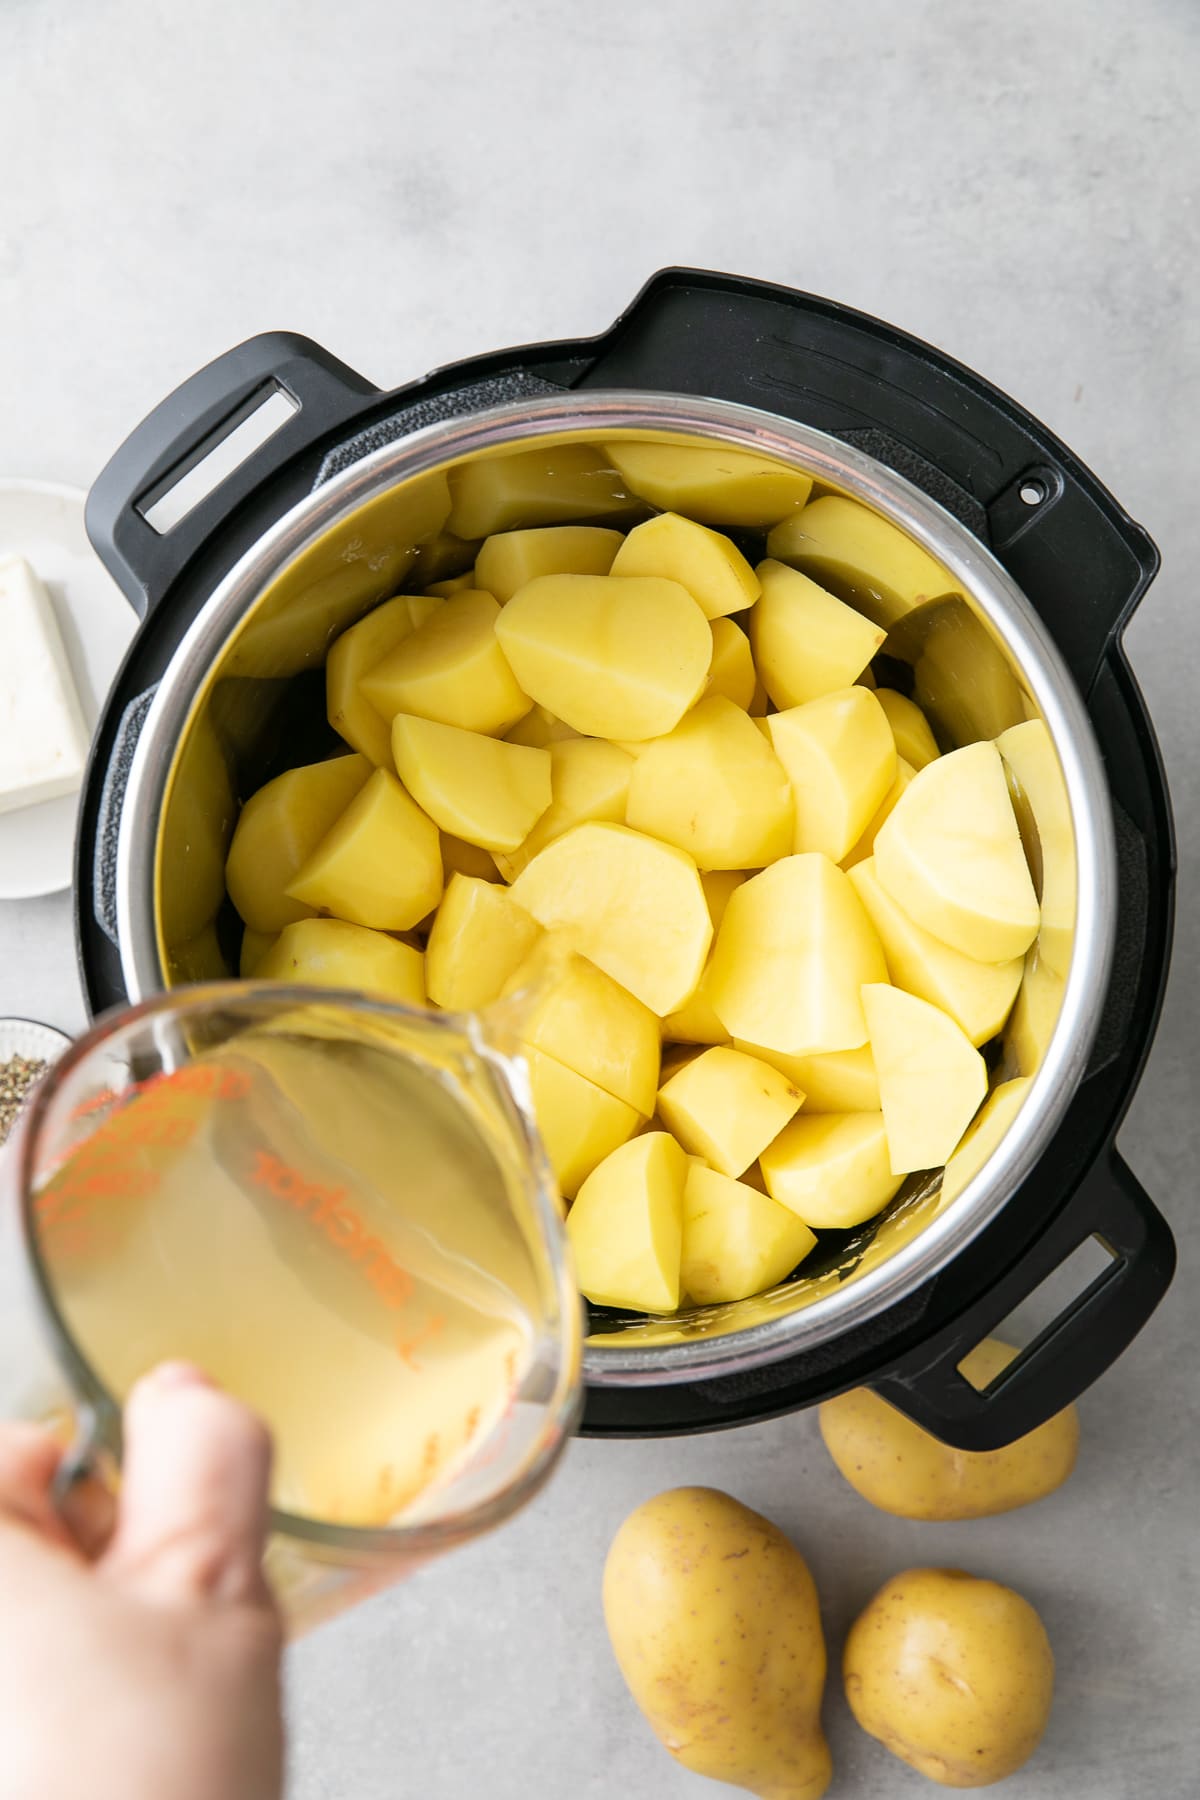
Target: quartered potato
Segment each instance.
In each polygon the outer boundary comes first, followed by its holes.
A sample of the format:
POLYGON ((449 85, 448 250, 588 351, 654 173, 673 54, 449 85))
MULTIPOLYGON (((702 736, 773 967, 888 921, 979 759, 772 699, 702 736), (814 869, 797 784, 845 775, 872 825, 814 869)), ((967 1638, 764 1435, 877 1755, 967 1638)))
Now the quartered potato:
POLYGON ((541 929, 498 884, 459 873, 451 874, 428 937, 425 962, 429 998, 447 1010, 466 1011, 482 1008, 499 997, 516 969, 522 964, 541 935, 541 929))
POLYGON ((362 679, 361 692, 388 725, 398 713, 412 714, 460 728, 500 736, 529 711, 533 700, 520 688, 498 642, 496 627, 501 614, 499 604, 487 593, 468 589, 452 596, 362 679))
POLYGON ((1069 801, 1061 767, 1048 729, 1042 720, 1029 720, 1004 731, 995 742, 1018 787, 1019 795, 1030 811, 1040 853, 1041 877, 1039 944, 1042 959, 1053 972, 1065 978, 1069 968, 1074 934, 1076 907, 1076 860, 1069 801))
POLYGON ((517 966, 508 980, 509 991, 529 985, 532 998, 519 1026, 524 1043, 550 1056, 648 1117, 654 1110, 660 1063, 659 1019, 635 997, 583 956, 573 955, 558 968, 517 966))
POLYGON ((346 631, 331 645, 326 664, 327 715, 330 724, 353 749, 361 752, 376 766, 392 767, 389 727, 361 690, 361 682, 396 646, 414 633, 437 608, 441 601, 436 596, 402 595, 383 603, 346 631))
POLYGON ((578 521, 628 510, 629 502, 621 482, 597 451, 581 444, 563 444, 479 458, 456 467, 448 473, 452 505, 445 529, 461 538, 471 540, 523 528, 578 521))
POLYGON ((688 1159, 668 1132, 645 1133, 611 1153, 585 1180, 567 1219, 567 1232, 582 1293, 595 1303, 655 1313, 673 1312, 679 1306, 683 1201, 688 1159))
POLYGON ((710 621, 751 607, 759 597, 761 583, 749 563, 728 537, 673 512, 665 512, 634 528, 623 541, 610 567, 614 577, 657 576, 679 582, 690 594, 710 621))
POLYGON ((658 1094, 658 1115, 687 1152, 698 1157, 729 1178, 742 1175, 798 1111, 804 1097, 784 1075, 766 1063, 729 1047, 711 1047, 667 1081, 658 1094))
POLYGON ((972 1124, 947 1162, 943 1173, 941 1191, 943 1203, 947 1204, 963 1190, 989 1159, 1019 1112, 1029 1088, 1029 1078, 1019 1077, 1000 1084, 991 1093, 972 1124))
POLYGON ((851 1050, 804 1056, 790 1056, 736 1039, 734 1046, 766 1061, 786 1075, 805 1095, 804 1109, 806 1114, 823 1113, 880 1112, 879 1084, 869 1044, 851 1050))
POLYGON ((229 894, 245 924, 257 932, 274 933, 315 909, 288 892, 289 884, 371 775, 371 762, 363 755, 348 755, 290 770, 259 789, 242 807, 231 843, 224 873, 229 894))
POLYGON ((1052 970, 1043 958, 1037 945, 1025 957, 1023 976, 1005 1034, 1006 1054, 1021 1075, 1033 1076, 1040 1066, 1053 1035, 1065 990, 1065 981, 1052 970))
POLYGON ((955 583, 944 568, 897 526, 860 503, 840 496, 825 496, 811 503, 800 513, 776 526, 768 538, 768 556, 796 566, 817 582, 829 586, 875 624, 888 631, 916 607, 952 591, 955 583))
POLYGON ((398 714, 391 725, 395 766, 406 788, 442 830, 490 852, 511 852, 523 843, 551 802, 551 759, 548 750, 535 749, 412 715, 398 714))
POLYGON ((625 541, 622 533, 609 528, 567 525, 502 532, 488 537, 477 554, 475 570, 478 585, 503 605, 526 583, 539 576, 568 573, 591 575, 607 574, 619 549, 625 541))
POLYGON ((876 689, 876 696, 887 717, 895 739, 898 756, 916 771, 937 758, 940 753, 927 719, 917 704, 894 690, 884 687, 876 689))
POLYGON ((762 586, 761 598, 749 620, 750 637, 757 671, 770 699, 781 709, 802 704, 855 683, 883 643, 887 633, 800 572, 772 559, 758 565, 757 574, 762 586))
POLYGON ((622 740, 643 740, 670 731, 701 693, 712 661, 712 633, 701 609, 679 583, 654 577, 555 575, 535 578, 515 594, 496 621, 495 634, 521 689, 581 734, 622 740))
POLYGON ((305 919, 286 926, 258 965, 257 978, 358 990, 416 1007, 424 1006, 426 995, 422 953, 386 933, 332 918, 305 919))
POLYGON ((711 621, 712 639, 712 656, 708 678, 704 691, 705 696, 722 695, 747 712, 751 709, 757 690, 757 680, 749 638, 739 625, 729 618, 716 618, 711 621))
POLYGON ((438 829, 388 770, 377 769, 300 867, 287 889, 288 897, 349 922, 388 931, 409 929, 419 923, 440 899, 444 884, 438 829))
POLYGON ((795 804, 794 849, 798 852, 820 852, 837 863, 855 846, 874 817, 896 779, 897 757, 890 727, 872 691, 859 686, 850 686, 768 717, 766 725, 771 744, 791 783, 795 804))
POLYGON ((903 1178, 890 1167, 885 1123, 881 1112, 799 1114, 763 1152, 759 1162, 768 1193, 812 1228, 848 1229, 874 1216, 895 1196, 903 1178))
POLYGON ((687 851, 701 870, 741 870, 762 867, 791 852, 795 813, 787 774, 764 737, 742 709, 721 695, 701 699, 673 730, 647 744, 631 770, 626 816, 628 825, 687 851))
POLYGON ((985 1061, 953 1019, 933 1005, 887 984, 868 984, 862 994, 879 1085, 891 1167, 896 1175, 943 1166, 951 1157, 987 1093, 987 1073, 985 1061))
POLYGON ((896 775, 890 788, 858 840, 840 861, 843 868, 848 871, 869 857, 873 856, 875 843, 879 831, 913 778, 916 771, 904 759, 898 757, 896 775))
POLYGON ((573 1200, 585 1178, 618 1147, 633 1137, 645 1121, 633 1107, 543 1052, 527 1047, 523 1053, 528 1069, 533 1109, 547 1157, 564 1199, 573 1200))
POLYGON ((621 475, 629 491, 655 507, 677 512, 707 525, 763 528, 789 517, 805 504, 813 486, 810 476, 747 452, 716 446, 686 446, 630 441, 605 443, 604 452, 621 475))
POLYGON ((748 1297, 780 1283, 816 1245, 816 1235, 790 1210, 741 1180, 732 1179, 691 1157, 684 1188, 681 1261, 681 1286, 684 1294, 695 1304, 718 1304, 748 1297))

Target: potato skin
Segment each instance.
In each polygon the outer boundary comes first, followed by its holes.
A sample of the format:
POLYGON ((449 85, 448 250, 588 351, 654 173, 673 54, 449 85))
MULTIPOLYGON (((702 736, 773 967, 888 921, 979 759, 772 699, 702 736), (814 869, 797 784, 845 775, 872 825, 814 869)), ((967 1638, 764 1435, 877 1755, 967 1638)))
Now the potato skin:
POLYGON ((1053 1699, 1054 1659, 1042 1623, 1033 1607, 1013 1590, 955 1569, 912 1569, 894 1577, 879 1591, 849 1631, 842 1668, 847 1699, 860 1725, 902 1760, 939 1785, 962 1788, 984 1787, 1011 1775, 1031 1757, 1045 1730, 1053 1699))
MULTIPOLYGON (((822 1404, 818 1411, 822 1437, 839 1471, 859 1494, 881 1510, 903 1518, 940 1521, 985 1517, 1026 1506, 1054 1492, 1071 1474, 1077 1455, 1079 1430, 1077 1410, 1070 1406, 1028 1435, 997 1451, 965 1452, 943 1444, 868 1389, 857 1389, 822 1404)), ((983 1387, 1018 1355, 1015 1347, 987 1338, 964 1359, 964 1373, 983 1387)))
POLYGON ((604 1610, 613 1650, 631 1693, 662 1743, 680 1763, 696 1773, 749 1789, 766 1800, 819 1800, 829 1782, 832 1764, 818 1718, 827 1664, 815 1586, 803 1557, 772 1523, 723 1493, 704 1488, 681 1488, 657 1495, 628 1517, 612 1541, 603 1579, 604 1610))

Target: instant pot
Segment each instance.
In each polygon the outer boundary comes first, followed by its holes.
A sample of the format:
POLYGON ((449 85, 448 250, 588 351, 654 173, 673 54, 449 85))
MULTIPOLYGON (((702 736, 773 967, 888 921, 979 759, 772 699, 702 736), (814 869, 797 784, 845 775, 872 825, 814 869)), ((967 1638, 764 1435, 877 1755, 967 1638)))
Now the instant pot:
MULTIPOLYGON (((973 1450, 1010 1442, 1077 1397, 1129 1344, 1164 1294, 1175 1264, 1170 1230, 1113 1145, 1152 1041, 1168 971, 1175 855, 1167 790, 1151 723, 1121 647, 1122 629, 1158 567, 1156 547, 1067 447, 1007 397, 930 346, 846 307, 784 288, 699 271, 665 270, 602 337, 498 351, 385 394, 305 338, 271 333, 236 347, 184 383, 135 430, 96 481, 86 511, 92 543, 143 619, 99 726, 83 796, 76 871, 78 950, 92 1011, 236 968, 239 928, 224 890, 223 861, 239 806, 267 778, 340 747, 325 723, 322 662, 331 639, 385 596, 464 572, 475 558, 480 493, 501 494, 506 525, 637 521, 650 507, 616 468, 622 443, 748 451, 813 479, 815 496, 844 496, 906 534, 915 568, 938 572, 886 593, 843 551, 799 538, 799 565, 889 627, 884 674, 923 700, 946 746, 990 736, 1023 719, 1042 718, 1052 736, 1069 802, 1068 868, 1076 915, 1055 969, 1031 955, 1018 1005, 1030 1084, 1015 1120, 979 1174, 946 1206, 934 1180, 912 1179, 878 1222, 828 1235, 792 1279, 766 1295, 665 1320, 595 1312, 586 1352, 588 1433, 622 1436, 691 1432, 768 1418, 865 1383, 945 1441, 973 1450), (1103 1269, 986 1391, 959 1373, 963 1356, 1090 1239, 1108 1253, 1103 1269), (159 503, 225 438, 280 395, 285 422, 166 530, 159 503)), ((709 518, 760 556, 766 520, 709 518)))

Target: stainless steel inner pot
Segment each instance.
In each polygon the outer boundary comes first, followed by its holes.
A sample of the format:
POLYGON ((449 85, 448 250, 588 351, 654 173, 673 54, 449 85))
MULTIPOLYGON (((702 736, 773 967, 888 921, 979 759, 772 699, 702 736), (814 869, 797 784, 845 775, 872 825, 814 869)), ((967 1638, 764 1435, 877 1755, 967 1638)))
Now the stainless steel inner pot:
POLYGON ((664 1319, 621 1320, 589 1340, 585 1361, 589 1383, 620 1385, 690 1382, 765 1364, 816 1346, 880 1313, 945 1267, 1000 1211, 1051 1139, 1083 1074, 1103 1004, 1115 930, 1115 860, 1108 788, 1088 717, 1051 639, 1027 600, 986 548, 931 498, 878 462, 815 430, 730 403, 655 393, 591 393, 522 402, 419 430, 336 473, 270 528, 215 589, 175 651, 148 712, 130 772, 117 847, 117 907, 124 981, 133 1000, 182 981, 230 974, 223 865, 239 802, 274 773, 324 752, 303 743, 308 720, 323 721, 321 665, 332 638, 386 596, 462 571, 474 560, 471 509, 503 458, 508 526, 606 520, 628 524, 652 510, 623 484, 605 447, 627 439, 750 450, 813 478, 813 495, 849 496, 901 529, 912 543, 915 568, 939 565, 921 589, 890 590, 810 547, 794 558, 829 588, 891 628, 884 652, 907 664, 946 747, 993 735, 1026 717, 1044 720, 1056 749, 1069 803, 1072 842, 1041 847, 1062 860, 1076 915, 1055 972, 1034 947, 1018 1001, 1020 1045, 1011 1026, 1000 1055, 1034 1077, 1018 1115, 989 1161, 957 1198, 943 1209, 936 1179, 911 1180, 884 1214, 767 1295, 664 1319))

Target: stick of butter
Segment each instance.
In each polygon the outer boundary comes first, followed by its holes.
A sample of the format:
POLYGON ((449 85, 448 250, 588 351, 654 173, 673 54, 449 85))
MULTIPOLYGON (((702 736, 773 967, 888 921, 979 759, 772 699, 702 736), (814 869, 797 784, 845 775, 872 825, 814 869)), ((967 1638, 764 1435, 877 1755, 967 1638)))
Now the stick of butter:
POLYGON ((77 791, 81 787, 89 740, 51 600, 39 579, 24 558, 0 559, 0 814, 77 791))

